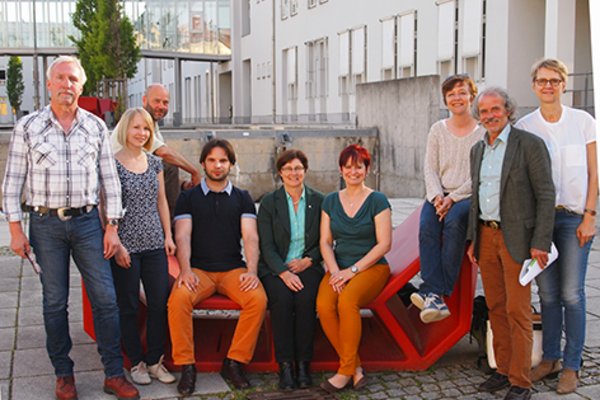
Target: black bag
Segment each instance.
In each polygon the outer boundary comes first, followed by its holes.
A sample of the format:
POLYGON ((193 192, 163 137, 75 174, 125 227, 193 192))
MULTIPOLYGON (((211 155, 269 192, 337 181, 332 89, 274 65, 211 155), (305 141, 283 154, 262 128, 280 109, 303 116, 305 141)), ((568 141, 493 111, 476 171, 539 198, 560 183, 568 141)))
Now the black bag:
POLYGON ((486 339, 487 333, 488 310, 484 296, 480 295, 473 300, 473 309, 472 322, 470 330, 470 343, 472 343, 472 339, 475 338, 478 344, 478 349, 477 368, 487 374, 490 374, 495 371, 489 365, 487 355, 486 339))

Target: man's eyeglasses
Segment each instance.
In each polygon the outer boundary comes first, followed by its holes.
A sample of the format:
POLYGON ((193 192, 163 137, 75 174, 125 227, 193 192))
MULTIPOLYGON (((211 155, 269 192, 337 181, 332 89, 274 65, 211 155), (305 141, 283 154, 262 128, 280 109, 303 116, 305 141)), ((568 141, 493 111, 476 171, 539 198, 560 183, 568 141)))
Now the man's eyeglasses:
POLYGON ((563 81, 560 79, 547 79, 542 78, 534 80, 535 84, 539 87, 545 87, 549 84, 554 88, 558 87, 563 81))
POLYGON ((304 171, 306 169, 302 166, 298 166, 294 167, 282 167, 281 170, 282 172, 289 173, 294 172, 299 173, 304 171))

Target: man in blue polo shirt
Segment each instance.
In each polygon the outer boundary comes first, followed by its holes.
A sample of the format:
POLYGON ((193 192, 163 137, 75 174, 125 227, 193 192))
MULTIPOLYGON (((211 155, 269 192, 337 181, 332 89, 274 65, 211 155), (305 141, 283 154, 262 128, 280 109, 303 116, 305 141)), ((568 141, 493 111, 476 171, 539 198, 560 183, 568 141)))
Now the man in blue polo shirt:
POLYGON ((175 207, 175 226, 177 249, 177 257, 181 271, 173 287, 168 304, 168 314, 174 363, 182 367, 182 373, 178 388, 179 394, 188 395, 194 392, 196 376, 192 315, 193 306, 217 292, 227 296, 240 305, 242 309, 227 357, 223 363, 221 375, 239 389, 250 387, 241 365, 249 363, 253 356, 260 328, 266 311, 267 297, 257 275, 257 267, 259 252, 255 205, 248 192, 233 186, 228 177, 231 168, 236 162, 235 153, 231 144, 224 139, 212 139, 204 146, 199 159, 205 173, 200 185, 180 194, 175 207), (244 246, 245 263, 242 259, 240 237, 244 246))

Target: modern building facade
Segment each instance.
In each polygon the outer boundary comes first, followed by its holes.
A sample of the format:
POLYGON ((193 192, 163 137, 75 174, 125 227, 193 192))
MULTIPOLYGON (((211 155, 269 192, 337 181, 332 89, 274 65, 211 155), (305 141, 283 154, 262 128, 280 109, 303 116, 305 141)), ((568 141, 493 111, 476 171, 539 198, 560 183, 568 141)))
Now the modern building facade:
POLYGON ((592 110, 591 73, 592 69, 589 0, 300 0, 241 0, 232 2, 232 62, 222 70, 232 76, 233 120, 239 122, 272 123, 354 123, 355 89, 359 83, 435 74, 440 74, 442 78, 454 73, 469 73, 480 87, 494 85, 505 86, 523 108, 531 108, 537 103, 530 89, 529 69, 534 61, 543 57, 557 57, 563 60, 574 74, 569 84, 571 104, 592 110))
MULTIPOLYGON (((122 4, 124 12, 133 23, 137 40, 142 50, 143 59, 140 63, 137 75, 129 82, 129 105, 140 105, 143 90, 148 83, 161 82, 172 88, 174 115, 182 121, 186 118, 198 118, 210 116, 215 113, 213 101, 206 101, 208 95, 215 92, 210 72, 215 69, 214 63, 230 59, 231 50, 230 0, 123 0, 122 4)), ((0 0, 0 123, 9 123, 13 121, 4 86, 9 55, 18 55, 22 57, 24 78, 26 86, 21 109, 30 111, 49 102, 45 87, 44 71, 53 58, 61 54, 75 54, 75 49, 69 36, 78 37, 79 32, 73 26, 71 17, 76 7, 76 0, 0 0)))

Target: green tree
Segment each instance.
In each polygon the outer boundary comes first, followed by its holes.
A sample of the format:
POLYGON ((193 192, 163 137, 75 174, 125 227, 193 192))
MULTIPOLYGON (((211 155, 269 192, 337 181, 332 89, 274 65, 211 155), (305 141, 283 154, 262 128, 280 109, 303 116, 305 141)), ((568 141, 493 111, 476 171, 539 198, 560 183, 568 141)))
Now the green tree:
POLYGON ((22 103, 22 98, 24 90, 24 86, 22 68, 23 70, 21 58, 17 56, 11 56, 9 60, 7 75, 7 92, 9 101, 13 110, 13 113, 18 116, 20 112, 20 107, 22 103))
MULTIPOLYGON (((74 25, 79 30, 81 35, 80 39, 71 38, 77 47, 82 64, 88 77, 84 93, 89 94, 96 94, 99 82, 104 79, 115 80, 124 80, 134 76, 137 70, 137 64, 141 57, 141 53, 134 36, 134 28, 128 17, 124 15, 120 0, 78 0, 73 18, 74 25)), ((127 98, 125 93, 121 92, 120 97, 127 98)))

